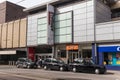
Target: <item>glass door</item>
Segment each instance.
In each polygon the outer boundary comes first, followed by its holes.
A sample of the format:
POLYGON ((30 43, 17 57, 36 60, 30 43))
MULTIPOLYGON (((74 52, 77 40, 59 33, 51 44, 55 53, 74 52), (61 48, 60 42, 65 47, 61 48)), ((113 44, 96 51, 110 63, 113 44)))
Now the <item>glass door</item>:
POLYGON ((68 63, 73 62, 74 59, 78 58, 78 52, 69 52, 68 55, 68 63))

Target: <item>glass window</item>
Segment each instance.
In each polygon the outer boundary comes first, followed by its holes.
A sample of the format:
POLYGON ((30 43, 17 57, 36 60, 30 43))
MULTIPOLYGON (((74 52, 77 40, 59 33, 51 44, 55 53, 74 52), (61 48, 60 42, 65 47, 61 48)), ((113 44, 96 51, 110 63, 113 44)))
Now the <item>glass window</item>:
POLYGON ((39 32, 38 33, 38 37, 47 37, 47 31, 41 31, 39 32))
POLYGON ((62 35, 61 37, 60 35, 60 42, 64 42, 62 43, 66 42, 66 35, 62 35))
POLYGON ((57 42, 62 43, 69 41, 70 43, 71 40, 69 36, 67 38, 67 34, 72 34, 71 30, 72 31, 71 29, 72 25, 72 12, 68 12, 60 14, 59 14, 55 16, 55 22, 56 20, 55 25, 55 42, 59 43, 57 42), (68 38, 70 39, 67 39, 68 38))
POLYGON ((55 31, 55 35, 59 35, 60 33, 60 29, 56 29, 55 31))
POLYGON ((65 34, 71 34, 72 32, 72 31, 71 27, 67 27, 66 31, 67 29, 67 33, 65 34))
POLYGON ((38 44, 47 44, 47 38, 45 37, 43 38, 38 38, 38 44))
POLYGON ((47 18, 45 17, 43 18, 38 18, 38 24, 46 24, 47 22, 47 18))
POLYGON ((70 42, 72 41, 72 35, 67 35, 66 38, 67 40, 65 41, 70 42))
POLYGON ((55 21, 58 21, 59 19, 59 15, 56 15, 55 17, 55 21))
POLYGON ((60 14, 59 17, 60 20, 65 20, 66 18, 66 14, 64 13, 65 14, 60 14))
POLYGON ((59 28, 60 26, 60 22, 58 21, 59 22, 55 22, 55 28, 59 28))
POLYGON ((104 53, 104 60, 103 64, 106 65, 115 65, 120 66, 120 53, 118 52, 114 53, 116 52, 112 53, 104 53))
POLYGON ((72 26, 72 20, 67 20, 66 22, 66 26, 72 26))
POLYGON ((61 50, 60 55, 61 58, 66 58, 66 50, 61 50))
POLYGON ((67 12, 69 13, 66 13, 66 18, 68 19, 72 18, 72 16, 71 12, 67 12))
POLYGON ((60 35, 65 34, 66 34, 66 28, 61 28, 60 31, 60 35))
POLYGON ((60 21, 59 25, 60 23, 60 27, 66 27, 66 21, 60 21))
POLYGON ((45 25, 38 25, 38 31, 45 30, 47 30, 47 24, 43 24, 45 25))
POLYGON ((59 39, 60 41, 60 36, 55 36, 55 41, 56 43, 60 42, 59 39))

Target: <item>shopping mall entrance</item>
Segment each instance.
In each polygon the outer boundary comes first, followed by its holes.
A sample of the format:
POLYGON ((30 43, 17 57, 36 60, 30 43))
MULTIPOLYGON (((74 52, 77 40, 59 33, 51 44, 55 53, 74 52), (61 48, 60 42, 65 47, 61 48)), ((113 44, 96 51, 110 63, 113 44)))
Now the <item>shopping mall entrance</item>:
POLYGON ((56 47, 57 54, 56 58, 60 58, 61 59, 66 63, 72 62, 75 60, 73 59, 80 58, 92 58, 92 49, 91 45, 89 46, 90 45, 85 46, 87 45, 84 46, 84 45, 81 46, 77 44, 72 44, 70 45, 60 45, 56 47))
POLYGON ((74 59, 79 58, 79 54, 77 50, 75 51, 69 51, 68 54, 68 63, 71 62, 73 62, 74 59))

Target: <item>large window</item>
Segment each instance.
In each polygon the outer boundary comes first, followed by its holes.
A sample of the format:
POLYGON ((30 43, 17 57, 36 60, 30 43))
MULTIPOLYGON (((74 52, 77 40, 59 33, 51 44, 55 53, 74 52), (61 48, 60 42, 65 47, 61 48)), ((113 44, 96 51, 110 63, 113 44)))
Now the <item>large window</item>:
POLYGON ((55 41, 56 43, 60 43, 71 42, 72 40, 72 12, 65 12, 67 13, 57 14, 55 17, 55 41))
POLYGON ((38 34, 37 32, 38 36, 38 41, 37 39, 38 43, 39 44, 46 44, 47 42, 47 18, 45 17, 41 18, 38 18, 38 34))
POLYGON ((66 50, 60 50, 58 53, 58 57, 62 58, 66 58, 66 50))

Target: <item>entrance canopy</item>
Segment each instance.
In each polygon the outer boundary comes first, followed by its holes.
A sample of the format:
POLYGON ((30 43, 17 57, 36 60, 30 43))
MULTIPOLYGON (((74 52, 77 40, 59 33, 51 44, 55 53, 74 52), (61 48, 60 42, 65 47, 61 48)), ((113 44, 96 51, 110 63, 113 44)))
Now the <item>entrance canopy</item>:
POLYGON ((0 55, 11 55, 16 54, 16 51, 12 50, 14 51, 0 51, 0 55))

